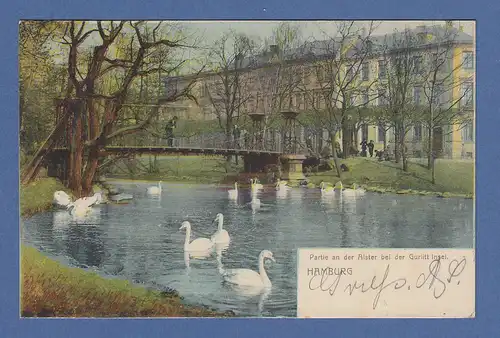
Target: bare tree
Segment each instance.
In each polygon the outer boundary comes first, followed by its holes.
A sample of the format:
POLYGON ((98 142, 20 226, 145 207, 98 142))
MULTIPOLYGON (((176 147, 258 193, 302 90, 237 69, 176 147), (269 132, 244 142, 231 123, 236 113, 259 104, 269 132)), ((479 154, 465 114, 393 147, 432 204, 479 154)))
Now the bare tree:
POLYGON ((395 30, 393 34, 385 36, 384 41, 381 47, 382 58, 379 62, 379 86, 381 105, 386 107, 390 116, 395 139, 395 159, 397 164, 402 159, 404 172, 408 170, 408 157, 406 143, 406 138, 408 133, 415 124, 416 121, 421 119, 421 112, 419 109, 421 100, 419 83, 417 81, 417 75, 421 72, 422 62, 421 63, 423 53, 421 48, 416 48, 426 43, 426 40, 422 41, 422 37, 411 30, 407 29, 403 31, 395 30))
POLYGON ((376 80, 363 81, 360 75, 364 65, 369 59, 372 54, 371 43, 371 37, 375 27, 373 21, 366 28, 360 28, 353 22, 336 22, 336 32, 334 36, 329 36, 326 40, 314 42, 314 50, 310 55, 315 59, 314 65, 308 70, 315 79, 316 87, 304 87, 305 98, 318 124, 327 130, 333 152, 333 156, 338 176, 342 176, 337 154, 337 134, 342 130, 342 152, 344 158, 349 156, 349 151, 353 144, 353 137, 356 119, 356 108, 366 105, 358 97, 362 90, 369 90, 376 84, 376 80))
MULTIPOLYGON (((251 98, 251 94, 249 90, 251 79, 250 73, 251 67, 250 61, 252 56, 256 50, 256 43, 247 36, 233 31, 229 31, 216 41, 209 55, 211 72, 208 74, 203 74, 202 82, 202 96, 208 96, 208 97, 221 129, 224 132, 226 145, 229 147, 231 143, 231 137, 235 123, 239 120, 239 112, 251 98)), ((229 170, 230 155, 227 159, 226 171, 229 170)))
MULTIPOLYGON (((194 48, 192 43, 179 30, 167 35, 161 33, 161 27, 167 24, 160 22, 152 24, 142 21, 79 22, 69 21, 64 24, 64 34, 61 43, 68 48, 67 65, 69 84, 66 95, 78 104, 71 106, 76 113, 75 136, 70 145, 70 169, 69 186, 77 195, 88 194, 92 188, 92 182, 99 165, 100 150, 115 138, 135 133, 147 127, 158 113, 158 108, 152 109, 142 118, 122 127, 117 127, 117 123, 122 116, 122 108, 127 102, 129 91, 138 78, 151 74, 157 74, 161 70, 162 74, 170 74, 183 66, 186 61, 184 57, 176 57, 184 50, 194 48), (172 52, 167 63, 160 65, 150 61, 150 55, 160 48, 166 48, 172 52), (100 84, 108 79, 109 74, 115 81, 114 89, 102 93, 100 84), (104 113, 100 114, 97 102, 103 98, 106 102, 104 113), (89 58, 85 59, 86 51, 89 47, 83 44, 93 38, 89 58), (151 30, 149 35, 145 30, 151 30), (83 117, 87 122, 83 123, 83 117)), ((174 101, 184 97, 195 99, 190 93, 194 81, 164 97, 159 98, 157 104, 174 101)))
POLYGON ((464 77, 459 77, 458 73, 463 67, 465 61, 463 57, 461 62, 455 65, 453 63, 456 41, 459 31, 453 27, 451 23, 447 23, 445 27, 435 26, 428 28, 428 33, 432 36, 430 45, 426 50, 423 69, 419 76, 424 95, 424 108, 422 121, 427 130, 427 165, 428 169, 432 171, 432 183, 435 183, 435 158, 437 157, 434 139, 434 133, 437 127, 443 130, 444 127, 456 125, 461 126, 470 121, 471 116, 464 113, 464 108, 473 102, 463 102, 472 93, 472 86, 466 88, 466 90, 462 90, 463 84, 472 82, 472 76, 464 77), (458 97, 454 97, 453 92, 455 91, 460 93, 458 97))

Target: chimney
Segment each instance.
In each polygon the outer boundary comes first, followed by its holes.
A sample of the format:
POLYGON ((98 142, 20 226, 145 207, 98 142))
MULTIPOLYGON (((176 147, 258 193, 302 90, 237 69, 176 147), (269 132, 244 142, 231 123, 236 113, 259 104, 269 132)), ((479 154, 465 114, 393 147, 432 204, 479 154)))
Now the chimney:
POLYGON ((270 51, 272 56, 274 56, 278 55, 279 51, 279 49, 278 45, 270 45, 270 51))
POLYGON ((235 57, 235 63, 237 68, 241 67, 242 65, 243 60, 243 56, 242 53, 238 53, 235 57))

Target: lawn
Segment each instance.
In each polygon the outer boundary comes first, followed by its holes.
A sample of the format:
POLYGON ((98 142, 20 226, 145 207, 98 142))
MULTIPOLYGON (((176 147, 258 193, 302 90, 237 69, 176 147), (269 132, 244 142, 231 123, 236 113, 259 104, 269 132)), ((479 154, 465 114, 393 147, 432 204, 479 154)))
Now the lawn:
POLYGON ((69 193, 69 191, 65 188, 61 182, 53 178, 40 178, 27 185, 20 186, 20 211, 22 216, 28 216, 47 209, 51 207, 54 192, 58 190, 63 190, 69 193))
MULTIPOLYGON (((425 168, 422 164, 414 163, 409 163, 408 173, 401 170, 401 165, 391 162, 379 162, 373 159, 363 158, 358 157, 340 161, 349 167, 350 171, 343 173, 342 181, 345 185, 349 185, 353 183, 364 184, 368 186, 374 186, 399 190, 404 190, 408 189, 415 190, 437 192, 447 192, 457 194, 472 194, 474 187, 474 166, 473 162, 469 162, 448 160, 440 160, 436 161, 436 184, 431 184, 431 172, 425 168)), ((323 180, 327 182, 334 183, 340 180, 335 171, 312 173, 309 178, 311 182, 317 184, 323 180)))
MULTIPOLYGON (((138 167, 142 169, 134 172, 129 170, 124 163, 114 167, 108 176, 115 178, 123 178, 149 180, 178 181, 193 181, 203 183, 216 183, 222 181, 227 174, 225 168, 226 159, 219 156, 179 156, 172 155, 168 156, 157 156, 157 171, 152 170, 148 172, 150 161, 153 157, 146 156, 138 157, 138 167)), ((240 159, 237 167, 232 160, 230 169, 230 173, 241 171, 244 162, 240 159)))

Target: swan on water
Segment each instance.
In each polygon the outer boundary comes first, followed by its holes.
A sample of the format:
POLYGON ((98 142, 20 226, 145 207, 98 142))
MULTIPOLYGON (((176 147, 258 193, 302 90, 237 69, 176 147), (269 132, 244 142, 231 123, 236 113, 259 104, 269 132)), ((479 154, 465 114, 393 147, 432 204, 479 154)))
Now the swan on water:
POLYGON ((253 195, 252 198, 251 203, 250 201, 251 205, 251 206, 253 210, 260 208, 261 204, 261 202, 259 198, 255 197, 255 195, 253 195))
POLYGON ((355 184, 353 184, 353 188, 344 188, 342 183, 340 180, 337 184, 343 196, 350 197, 354 197, 362 195, 365 193, 365 190, 361 188, 357 188, 359 187, 355 184))
POLYGON ((88 211, 87 209, 102 202, 102 195, 99 191, 92 196, 90 197, 83 197, 78 199, 73 202, 69 203, 66 207, 66 208, 74 213, 83 214, 87 212, 88 211))
POLYGON ((336 194, 335 193, 335 187, 331 187, 326 185, 326 183, 322 181, 320 184, 321 192, 322 196, 327 196, 336 194))
POLYGON ((53 204, 54 204, 59 207, 64 208, 66 208, 71 202, 71 198, 66 192, 62 191, 56 191, 53 196, 53 204))
POLYGON ((228 194, 230 199, 237 199, 238 195, 238 184, 236 181, 234 184, 234 189, 228 190, 228 194))
POLYGON ((77 218, 82 218, 86 216, 91 212, 91 208, 88 205, 81 203, 78 204, 72 203, 67 207, 71 215, 77 218))
POLYGON ((259 272, 254 271, 250 269, 236 269, 222 270, 222 276, 224 280, 228 283, 240 286, 245 286, 263 288, 271 288, 272 284, 265 270, 264 261, 266 258, 271 260, 275 262, 272 252, 268 250, 263 250, 260 254, 258 260, 259 268, 259 272))
POLYGON ((198 238, 190 242, 191 232, 191 225, 188 221, 184 221, 181 226, 179 230, 181 230, 185 229, 186 231, 185 241, 184 246, 184 250, 187 251, 198 252, 202 252, 210 250, 213 246, 214 244, 210 239, 206 238, 198 238))
POLYGON ((230 237, 227 231, 228 230, 223 229, 223 220, 224 218, 222 213, 218 213, 215 218, 214 222, 218 222, 218 229, 211 237, 211 241, 216 244, 229 243, 230 241, 230 237))
POLYGON ((159 181, 157 186, 151 186, 147 188, 147 193, 151 195, 160 195, 162 191, 162 187, 161 185, 162 181, 159 181))
POLYGON ((276 190, 279 191, 288 191, 292 188, 288 186, 286 181, 281 181, 278 177, 276 184, 276 190))
POLYGON ((252 180, 251 178, 251 183, 252 189, 259 190, 263 189, 263 185, 260 183, 259 182, 257 178, 253 178, 252 180))

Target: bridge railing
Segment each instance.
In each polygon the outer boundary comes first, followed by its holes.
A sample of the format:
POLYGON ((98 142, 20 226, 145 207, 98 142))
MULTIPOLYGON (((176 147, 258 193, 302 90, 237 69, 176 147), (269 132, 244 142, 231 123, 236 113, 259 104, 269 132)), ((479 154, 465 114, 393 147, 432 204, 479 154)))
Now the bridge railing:
POLYGON ((110 146, 131 147, 129 148, 140 147, 165 147, 184 148, 233 150, 252 151, 275 152, 302 151, 302 147, 298 144, 294 147, 290 147, 290 144, 285 144, 281 131, 268 129, 262 131, 245 134, 235 138, 233 134, 228 137, 224 132, 209 132, 186 136, 174 136, 170 144, 169 140, 164 136, 154 135, 146 131, 142 131, 122 137, 115 138, 110 146))

